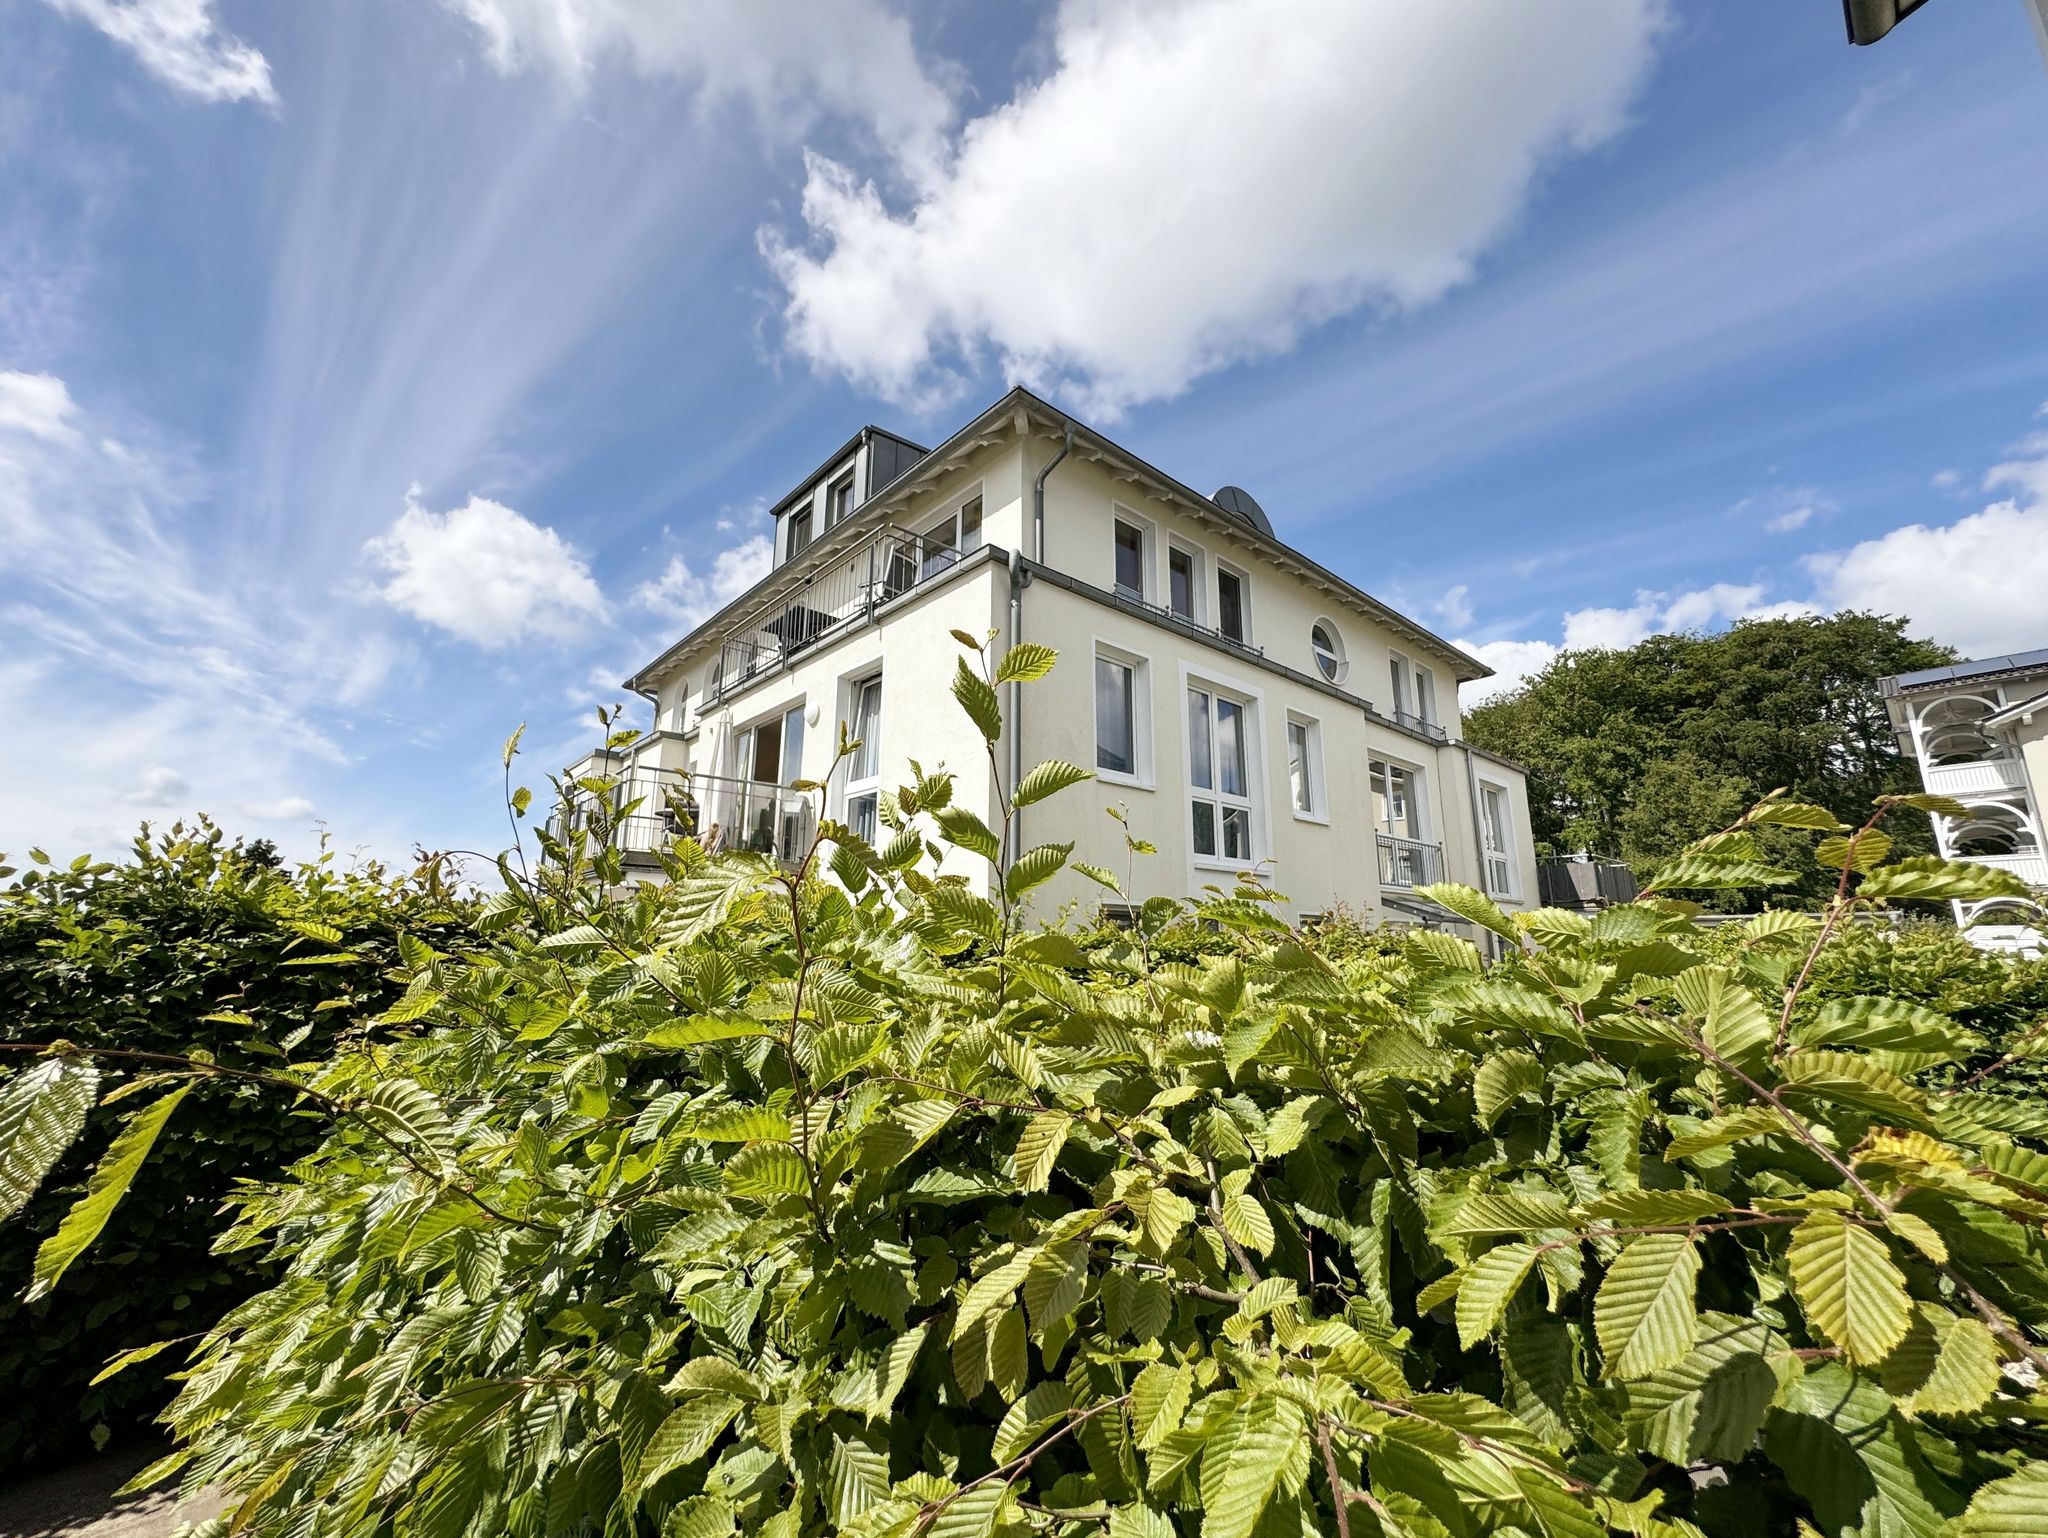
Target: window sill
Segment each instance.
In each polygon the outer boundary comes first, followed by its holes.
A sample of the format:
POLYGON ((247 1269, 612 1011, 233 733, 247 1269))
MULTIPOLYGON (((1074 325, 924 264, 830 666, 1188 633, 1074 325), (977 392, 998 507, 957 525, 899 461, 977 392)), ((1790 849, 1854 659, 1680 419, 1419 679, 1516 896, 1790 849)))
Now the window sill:
POLYGON ((1196 855, 1191 862, 1194 869, 1220 872, 1236 875, 1254 871, 1257 867, 1257 861, 1234 862, 1215 857, 1196 855))
POLYGON ((1294 821, 1312 824, 1326 828, 1332 825, 1330 817, 1324 814, 1311 812, 1303 812, 1297 809, 1292 813, 1294 821))
POLYGON ((1094 778, 1097 782, 1132 789, 1150 792, 1156 790, 1155 780, 1099 768, 1094 771, 1094 778))

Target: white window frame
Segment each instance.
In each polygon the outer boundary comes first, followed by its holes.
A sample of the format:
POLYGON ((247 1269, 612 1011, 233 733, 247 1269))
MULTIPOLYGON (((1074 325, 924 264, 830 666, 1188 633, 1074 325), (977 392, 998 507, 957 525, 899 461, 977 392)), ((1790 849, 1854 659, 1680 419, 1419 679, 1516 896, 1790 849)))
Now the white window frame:
POLYGON ((1222 625, 1221 580, 1227 574, 1238 582, 1241 635, 1231 643, 1249 647, 1253 644, 1254 638, 1250 573, 1243 568, 1219 559, 1215 562, 1216 586, 1215 628, 1218 635, 1224 635, 1222 625))
POLYGON ((917 527, 918 547, 917 581, 925 581, 958 563, 984 546, 987 511, 983 483, 977 481, 973 486, 956 495, 942 513, 927 516, 917 527), (942 531, 948 531, 949 543, 938 548, 950 548, 956 552, 954 560, 942 568, 932 564, 933 537, 942 531), (959 527, 964 510, 974 502, 980 504, 974 530, 970 536, 959 527))
POLYGON ((1193 541, 1177 536, 1168 536, 1166 543, 1166 556, 1161 594, 1162 606, 1172 616, 1199 627, 1207 627, 1209 563, 1206 551, 1193 541), (1173 558, 1177 554, 1187 557, 1190 564, 1189 592, 1191 612, 1183 615, 1173 608, 1173 558))
MULTIPOLYGON (((845 776, 834 797, 841 820, 874 845, 880 835, 881 764, 881 731, 876 729, 859 754, 847 758, 845 776), (856 802, 871 801, 875 810, 872 828, 862 830, 856 818, 856 802)), ((876 718, 881 727, 886 728, 886 697, 883 666, 876 662, 842 676, 839 682, 836 725, 842 726, 849 737, 859 737, 859 707, 865 691, 872 684, 876 691, 876 718)), ((838 739, 835 733, 833 751, 837 753, 838 739)))
POLYGON ((1427 725, 1438 725, 1434 671, 1397 652, 1390 652, 1390 680, 1393 690, 1393 708, 1397 718, 1404 716, 1427 725))
POLYGON ((1154 522, 1124 504, 1113 502, 1109 572, 1109 588, 1113 593, 1148 604, 1152 604, 1158 591, 1157 558, 1158 529, 1154 522), (1140 589, 1133 593, 1118 584, 1116 568, 1116 527, 1119 523, 1131 526, 1140 533, 1140 589))
POLYGON ((1419 664, 1413 664, 1412 671, 1418 718, 1427 725, 1438 725, 1434 671, 1419 664))
POLYGON ((1485 889, 1492 896, 1518 899, 1520 895, 1518 862, 1515 856, 1515 827, 1512 795, 1507 785, 1483 779, 1479 780, 1482 877, 1485 889), (1497 830, 1486 810, 1489 796, 1496 797, 1500 816, 1497 830), (1501 878, 1496 883, 1496 866, 1501 878))
POLYGON ((1183 833, 1187 840, 1191 869, 1237 872, 1253 869, 1271 854, 1271 837, 1267 812, 1267 761, 1264 736, 1265 702, 1263 690, 1227 673, 1183 662, 1180 671, 1178 717, 1182 769, 1183 833), (1215 699, 1220 696, 1241 707, 1245 728, 1244 768, 1245 795, 1224 795, 1215 784, 1215 699), (1190 691, 1200 690, 1210 697, 1209 741, 1212 767, 1209 788, 1198 787, 1192 740, 1190 691), (1248 857, 1239 861, 1222 855, 1224 807, 1243 808, 1247 814, 1248 857), (1215 805, 1216 854, 1205 854, 1195 849, 1193 817, 1197 800, 1215 805))
POLYGON ((856 494, 858 464, 847 466, 842 474, 827 480, 824 496, 824 529, 829 530, 850 518, 858 505, 856 494), (836 508, 836 495, 843 487, 847 493, 846 504, 843 513, 836 508))
POLYGON ((1093 660, 1090 668, 1091 741, 1098 748, 1095 778, 1101 782, 1149 791, 1156 787, 1153 745, 1151 657, 1095 637, 1092 658, 1129 668, 1132 676, 1133 771, 1126 773, 1099 766, 1099 740, 1096 735, 1096 680, 1093 660))
POLYGON ((1326 778, 1322 723, 1318 718, 1290 710, 1284 718, 1288 771, 1288 802, 1295 820, 1328 826, 1330 821, 1328 783, 1326 778), (1293 782, 1294 754, 1294 733, 1298 730, 1303 734, 1305 753, 1304 766, 1309 792, 1309 806, 1303 808, 1295 794, 1293 782))
POLYGON ((784 520, 784 561, 793 560, 816 542, 818 536, 816 508, 814 502, 807 502, 791 507, 784 520), (799 519, 807 523, 810 529, 801 545, 795 542, 799 519))
POLYGON ((1368 763, 1368 801, 1372 829, 1377 834, 1382 833, 1420 843, 1435 843, 1433 821, 1429 814, 1427 770, 1423 767, 1378 751, 1371 751, 1368 763), (1372 769, 1377 765, 1406 772, 1410 786, 1411 826, 1417 831, 1400 833, 1381 825, 1378 804, 1373 799, 1372 769))
POLYGON ((1311 620, 1308 638, 1313 675, 1332 685, 1342 685, 1349 676, 1350 660, 1342 629, 1328 615, 1319 615, 1311 620), (1314 634, 1318 627, 1325 629, 1330 637, 1335 665, 1334 671, 1324 671, 1315 645, 1314 634))

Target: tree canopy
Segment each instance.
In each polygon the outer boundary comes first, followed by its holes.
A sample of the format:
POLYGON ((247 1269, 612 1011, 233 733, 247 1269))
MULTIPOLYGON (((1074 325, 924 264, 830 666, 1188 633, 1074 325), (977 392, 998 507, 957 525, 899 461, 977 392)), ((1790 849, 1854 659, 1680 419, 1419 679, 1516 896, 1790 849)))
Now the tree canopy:
MULTIPOLYGON (((1540 848, 1620 858, 1643 871, 1718 827, 1770 790, 1782 788, 1846 817, 1879 796, 1916 790, 1918 777, 1892 736, 1877 680, 1887 675, 1952 662, 1953 650, 1909 637, 1902 618, 1847 612, 1835 616, 1747 620, 1718 635, 1656 635, 1626 650, 1567 650, 1517 690, 1467 712, 1463 722, 1470 741, 1529 767, 1532 831, 1540 848)), ((1927 847, 1926 829, 1901 818, 1892 830, 1908 846, 1927 847)))

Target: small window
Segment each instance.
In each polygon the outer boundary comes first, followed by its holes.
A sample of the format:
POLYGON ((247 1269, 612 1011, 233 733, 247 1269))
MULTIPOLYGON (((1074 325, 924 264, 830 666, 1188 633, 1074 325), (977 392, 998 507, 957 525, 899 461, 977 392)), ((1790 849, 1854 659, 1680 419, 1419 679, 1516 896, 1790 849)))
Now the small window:
POLYGON ((1347 670, 1347 666, 1341 640, 1335 627, 1328 620, 1318 620, 1311 628, 1311 645, 1317 667, 1324 677, 1334 683, 1342 680, 1347 670))
POLYGON ((1433 674, 1429 669, 1418 666, 1415 670, 1417 712, 1421 721, 1426 724, 1435 724, 1437 720, 1433 674))
POLYGON ((801 511, 792 513, 789 519, 786 558, 793 558, 808 546, 813 537, 813 510, 806 505, 801 511))
POLYGON ((1096 763, 1098 769, 1121 775, 1136 775, 1135 669, 1132 665, 1098 654, 1095 666, 1096 763))
POLYGON ((1144 532, 1137 525, 1118 519, 1115 525, 1115 563, 1114 578, 1117 591, 1126 596, 1142 600, 1145 595, 1144 570, 1144 532))
POLYGON ((1318 722, 1305 718, 1290 717, 1287 723, 1287 733, 1291 802, 1296 814, 1303 817, 1319 817, 1323 815, 1324 793, 1322 777, 1320 730, 1318 722))
POLYGON ((1397 654, 1390 658, 1390 672, 1393 708, 1397 720, 1410 714, 1410 700, 1408 678, 1408 666, 1406 660, 1397 654))
POLYGON ((854 474, 850 471, 830 487, 827 496, 826 525, 828 529, 834 527, 852 513, 854 506, 854 474))
POLYGON ((921 537, 920 580, 930 577, 958 563, 962 557, 980 548, 982 544, 982 498, 977 495, 926 529, 921 537))
POLYGON ((1190 804, 1192 848, 1198 858, 1248 865, 1252 860, 1252 823, 1249 780, 1250 756, 1246 705, 1197 685, 1187 691, 1191 793, 1190 804))
POLYGON ((1198 619, 1198 568, 1196 558, 1192 552, 1176 546, 1169 548, 1168 563, 1169 588, 1168 595, 1169 608, 1175 616, 1192 622, 1198 619))
POLYGON ((1218 614, 1218 630, 1225 639, 1241 645, 1247 642, 1247 630, 1245 620, 1245 579, 1241 573, 1219 566, 1217 576, 1218 614))

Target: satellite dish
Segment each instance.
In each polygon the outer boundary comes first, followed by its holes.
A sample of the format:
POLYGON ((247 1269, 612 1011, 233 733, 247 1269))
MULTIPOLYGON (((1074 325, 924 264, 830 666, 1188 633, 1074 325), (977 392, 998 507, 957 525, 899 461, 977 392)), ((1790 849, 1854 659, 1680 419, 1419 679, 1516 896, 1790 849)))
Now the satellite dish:
POLYGON ((1212 500, 1228 513, 1271 537, 1274 532, 1271 522, 1257 501, 1246 491, 1234 485, 1227 485, 1216 492, 1212 500))

